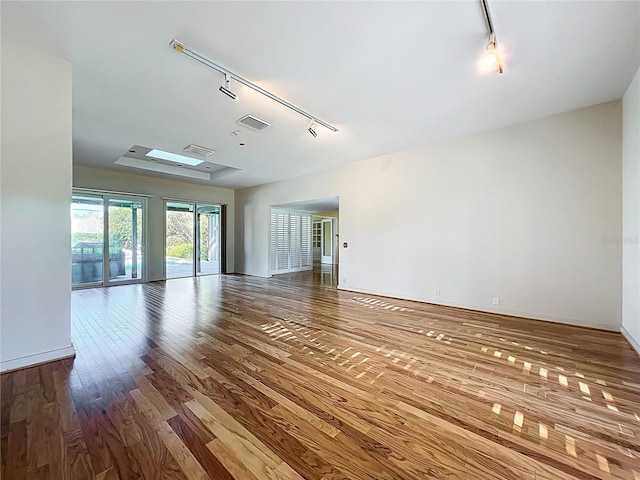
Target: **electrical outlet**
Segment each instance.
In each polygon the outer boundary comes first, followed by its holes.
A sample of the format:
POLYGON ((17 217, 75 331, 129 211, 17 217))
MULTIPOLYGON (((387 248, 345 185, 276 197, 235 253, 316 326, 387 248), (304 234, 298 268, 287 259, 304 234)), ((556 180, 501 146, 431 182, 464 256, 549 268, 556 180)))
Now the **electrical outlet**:
POLYGON ((440 289, 436 289, 434 292, 435 297, 436 296, 440 296, 441 292, 440 289))
POLYGON ((346 278, 342 278, 342 282, 341 282, 343 285, 347 283, 347 282, 346 278))
POLYGON ((497 297, 493 297, 493 306, 499 306, 500 304, 500 299, 497 297))

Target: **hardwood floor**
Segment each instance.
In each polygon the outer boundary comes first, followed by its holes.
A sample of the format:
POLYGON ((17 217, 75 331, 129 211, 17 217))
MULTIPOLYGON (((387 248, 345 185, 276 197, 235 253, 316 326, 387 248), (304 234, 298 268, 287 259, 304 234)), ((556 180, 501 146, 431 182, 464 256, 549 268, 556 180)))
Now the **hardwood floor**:
POLYGON ((36 479, 314 479, 528 479, 640 479, 640 361, 622 337, 617 334, 338 291, 306 282, 304 275, 265 279, 230 275, 72 292, 73 337, 78 357, 2 375, 1 431, 2 479, 36 479))

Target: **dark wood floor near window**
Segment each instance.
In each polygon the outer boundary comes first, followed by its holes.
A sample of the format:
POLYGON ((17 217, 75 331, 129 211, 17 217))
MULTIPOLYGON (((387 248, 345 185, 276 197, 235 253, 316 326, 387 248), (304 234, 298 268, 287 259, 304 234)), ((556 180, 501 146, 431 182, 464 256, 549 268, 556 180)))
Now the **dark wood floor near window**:
POLYGON ((619 334, 576 328, 337 291, 326 286, 305 284, 302 274, 270 280, 238 276, 205 277, 73 292, 73 335, 78 358, 2 375, 2 479, 237 479, 456 479, 627 479, 640 480, 640 361, 619 334))

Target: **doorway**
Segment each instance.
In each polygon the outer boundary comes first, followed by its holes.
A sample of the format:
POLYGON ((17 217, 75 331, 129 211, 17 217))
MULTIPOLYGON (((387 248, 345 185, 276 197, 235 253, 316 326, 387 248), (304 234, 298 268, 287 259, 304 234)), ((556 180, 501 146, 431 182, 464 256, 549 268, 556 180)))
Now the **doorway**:
MULTIPOLYGON (((302 201, 271 205, 271 214, 269 248, 269 273, 272 275, 286 273, 279 278, 303 283, 308 282, 332 288, 336 288, 338 281, 338 268, 340 254, 338 238, 339 232, 339 196, 334 196, 302 201), (297 248, 278 248, 292 245, 292 238, 297 241, 297 230, 291 228, 295 223, 287 222, 287 217, 283 214, 279 216, 278 212, 294 212, 304 218, 311 216, 311 224, 309 229, 303 228, 304 232, 309 235, 309 242, 308 247, 306 241, 307 237, 302 238, 305 254, 310 254, 310 264, 304 263, 304 268, 298 269, 291 269, 291 252, 295 253, 292 258, 297 258, 297 248)), ((298 266, 294 261, 293 265, 298 266)))
POLYGON ((179 201, 165 200, 165 275, 166 279, 189 277, 223 273, 224 251, 224 205, 179 201))

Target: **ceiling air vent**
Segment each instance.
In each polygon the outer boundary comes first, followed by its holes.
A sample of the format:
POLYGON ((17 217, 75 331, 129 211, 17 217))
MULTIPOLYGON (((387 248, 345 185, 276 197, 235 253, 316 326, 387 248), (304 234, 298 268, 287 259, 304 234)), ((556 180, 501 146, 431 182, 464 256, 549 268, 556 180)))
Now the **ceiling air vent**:
POLYGON ((259 131, 271 126, 271 124, 254 116, 250 115, 246 115, 239 119, 237 123, 251 129, 255 131, 259 131))
POLYGON ((216 152, 215 151, 211 149, 204 147, 192 144, 191 144, 186 147, 183 150, 187 152, 194 153, 201 156, 209 156, 216 152))

